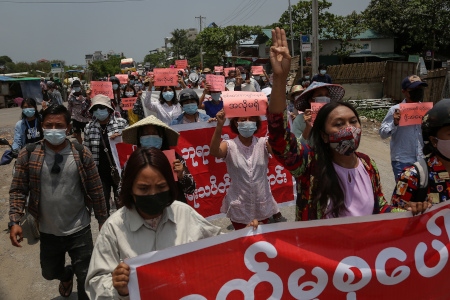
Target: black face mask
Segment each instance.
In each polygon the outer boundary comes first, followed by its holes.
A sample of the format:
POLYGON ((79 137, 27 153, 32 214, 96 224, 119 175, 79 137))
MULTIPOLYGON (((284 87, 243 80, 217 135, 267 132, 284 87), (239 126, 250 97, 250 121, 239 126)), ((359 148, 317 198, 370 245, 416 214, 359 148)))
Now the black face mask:
POLYGON ((163 192, 152 195, 134 195, 136 208, 142 212, 148 215, 157 215, 161 214, 166 207, 171 205, 173 201, 169 190, 164 192, 163 192))
POLYGON ((414 102, 419 102, 423 101, 424 95, 424 90, 421 88, 416 88, 418 89, 414 89, 410 91, 409 90, 410 100, 414 102))

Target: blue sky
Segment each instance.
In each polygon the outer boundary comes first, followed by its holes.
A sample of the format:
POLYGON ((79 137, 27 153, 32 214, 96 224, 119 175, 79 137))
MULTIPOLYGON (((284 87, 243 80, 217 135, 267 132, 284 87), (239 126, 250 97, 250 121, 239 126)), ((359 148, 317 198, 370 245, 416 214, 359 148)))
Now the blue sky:
MULTIPOLYGON (((199 21, 194 17, 205 16, 204 26, 214 21, 219 25, 264 25, 276 22, 284 11, 288 9, 288 0, 192 0, 188 1, 174 0, 157 1, 153 0, 45 0, 0 0, 0 55, 9 55, 15 62, 24 61, 31 62, 42 58, 65 60, 67 64, 84 64, 84 55, 100 50, 104 53, 109 51, 124 52, 125 56, 134 58, 139 61, 151 50, 164 45, 164 37, 170 36, 170 32, 177 28, 199 27, 199 21), (68 3, 44 3, 43 2, 57 2, 70 2, 68 3)), ((330 13, 345 15, 355 10, 359 12, 366 8, 371 0, 327 0, 333 3, 330 13)), ((291 5, 297 2, 291 0, 291 5)))

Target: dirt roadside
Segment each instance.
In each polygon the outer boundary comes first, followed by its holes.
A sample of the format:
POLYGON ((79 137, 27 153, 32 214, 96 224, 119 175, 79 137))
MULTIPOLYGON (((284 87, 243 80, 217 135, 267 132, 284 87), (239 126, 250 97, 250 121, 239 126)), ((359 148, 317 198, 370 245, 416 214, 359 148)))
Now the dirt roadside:
MULTIPOLYGON (((11 245, 7 228, 9 204, 9 190, 12 177, 12 164, 0 167, 0 269, 3 270, 3 274, 0 278, 0 299, 7 300, 12 300, 21 299, 25 300, 64 299, 58 295, 58 281, 46 281, 41 275, 39 259, 39 242, 33 238, 27 224, 23 225, 24 233, 24 240, 22 243, 22 248, 16 248, 11 245)), ((385 195, 389 200, 394 186, 392 170, 391 170, 388 141, 380 139, 377 132, 379 124, 366 121, 363 125, 363 136, 359 150, 374 159, 378 166, 385 195)), ((294 217, 294 207, 283 207, 281 210, 283 214, 289 221, 293 221, 294 217)), ((12 141, 13 126, 0 129, 0 137, 5 137, 12 141)), ((228 219, 221 219, 213 222, 221 227, 226 231, 230 223, 228 219)), ((94 240, 98 232, 98 225, 94 218, 91 224, 93 230, 94 240)), ((69 299, 77 299, 76 287, 74 285, 74 291, 69 299)), ((0 146, 0 155, 8 148, 0 146)))

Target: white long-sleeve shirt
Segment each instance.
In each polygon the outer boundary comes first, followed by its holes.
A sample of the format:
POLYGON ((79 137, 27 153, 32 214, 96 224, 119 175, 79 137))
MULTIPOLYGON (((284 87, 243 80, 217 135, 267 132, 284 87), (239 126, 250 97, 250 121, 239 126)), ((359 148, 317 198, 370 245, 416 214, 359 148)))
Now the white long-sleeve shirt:
POLYGON ((174 104, 169 106, 166 102, 162 104, 159 101, 155 102, 151 101, 152 92, 148 91, 145 96, 144 100, 144 104, 147 109, 151 111, 156 113, 156 117, 168 125, 170 125, 172 121, 176 119, 183 112, 180 104, 174 104))

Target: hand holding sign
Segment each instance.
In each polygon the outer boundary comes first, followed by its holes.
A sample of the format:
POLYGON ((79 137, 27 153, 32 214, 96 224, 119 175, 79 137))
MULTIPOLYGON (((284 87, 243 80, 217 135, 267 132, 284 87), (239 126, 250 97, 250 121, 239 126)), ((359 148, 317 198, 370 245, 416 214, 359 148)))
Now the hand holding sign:
POLYGON ((125 110, 132 110, 137 98, 138 97, 131 97, 129 98, 123 98, 121 99, 122 105, 122 109, 125 110))
POLYGON ((235 67, 232 67, 228 68, 224 68, 224 76, 227 77, 228 77, 228 75, 230 71, 234 71, 235 69, 235 67))
POLYGON ((117 77, 119 80, 120 84, 127 84, 128 80, 128 75, 126 74, 116 74, 115 77, 117 77))
POLYGON ((224 67, 222 66, 215 66, 214 69, 214 73, 223 73, 224 71, 224 67))
POLYGON ((91 81, 90 85, 91 93, 90 97, 92 98, 96 95, 100 94, 108 96, 110 99, 114 99, 114 96, 112 87, 112 83, 108 81, 91 81))
POLYGON ((183 70, 187 67, 188 63, 188 61, 186 60, 176 60, 175 63, 177 68, 179 69, 183 69, 183 70))
MULTIPOLYGON (((313 126, 314 121, 317 116, 318 112, 326 103, 320 103, 312 102, 311 105, 311 126, 313 126)), ((306 122, 306 118, 305 116, 305 120, 306 122)))
POLYGON ((262 66, 252 66, 251 69, 251 73, 254 75, 264 75, 264 70, 262 66))
POLYGON ((400 103, 400 117, 399 126, 418 125, 422 123, 422 119, 425 114, 433 107, 433 102, 426 102, 420 103, 400 103))
POLYGON ((267 108, 267 97, 264 93, 260 92, 254 92, 232 91, 222 91, 223 106, 227 118, 239 117, 243 117, 265 115, 267 108))
POLYGON ((157 86, 174 86, 178 84, 178 71, 177 69, 165 68, 157 68, 153 70, 154 74, 154 85, 157 86))
POLYGON ((221 75, 208 75, 210 74, 206 75, 206 81, 210 86, 209 90, 214 92, 225 91, 225 77, 221 75))

